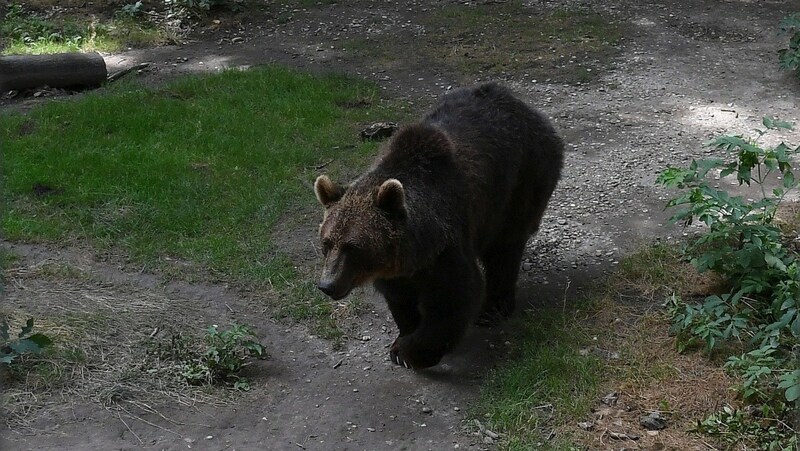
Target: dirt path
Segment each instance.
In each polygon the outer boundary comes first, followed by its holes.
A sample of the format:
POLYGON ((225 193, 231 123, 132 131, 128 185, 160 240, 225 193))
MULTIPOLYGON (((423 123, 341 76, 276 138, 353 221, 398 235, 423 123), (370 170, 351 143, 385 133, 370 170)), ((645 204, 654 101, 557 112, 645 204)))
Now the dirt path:
MULTIPOLYGON (((520 283, 520 298, 532 305, 561 303, 608 269, 641 241, 673 238, 683 232, 663 227, 665 192, 653 186, 657 172, 669 164, 682 164, 707 152, 699 144, 722 132, 745 132, 757 126, 765 114, 800 123, 800 83, 790 74, 777 71, 775 51, 784 43, 776 34, 779 19, 800 9, 799 1, 621 1, 605 0, 598 2, 524 2, 532 10, 573 4, 591 7, 624 25, 625 33, 613 69, 584 85, 539 81, 524 73, 508 72, 502 79, 553 118, 569 145, 566 169, 540 234, 531 242, 520 283)), ((482 377, 505 346, 502 331, 474 330, 458 351, 433 371, 418 374, 390 365, 386 350, 395 329, 380 299, 373 302, 371 311, 358 319, 356 338, 348 341, 343 352, 332 351, 329 343, 308 334, 304 329, 271 323, 256 295, 220 286, 162 282, 155 277, 126 271, 75 251, 3 244, 22 256, 21 266, 30 267, 57 260, 90 275, 77 281, 43 276, 22 277, 8 287, 5 302, 18 303, 34 298, 53 305, 69 306, 82 296, 107 296, 117 300, 146 299, 166 310, 180 309, 185 323, 236 320, 255 325, 272 358, 252 368, 253 389, 233 402, 167 399, 147 406, 128 403, 129 411, 123 413, 92 400, 73 396, 47 408, 24 430, 3 430, 4 449, 321 449, 478 449, 487 446, 461 428, 466 408, 477 394, 482 377)), ((405 97, 413 108, 421 108, 462 79, 437 70, 435 63, 416 57, 383 71, 380 61, 366 60, 340 50, 338 43, 356 34, 374 32, 356 24, 365 17, 385 17, 386 33, 414 28, 426 10, 448 2, 369 2, 365 0, 292 11, 290 22, 241 23, 239 27, 210 29, 185 46, 133 51, 106 57, 110 67, 125 67, 144 61, 153 63, 145 79, 157 83, 176 74, 276 62, 313 70, 340 70, 375 80, 388 95, 405 97)), ((310 248, 297 263, 314 267, 316 257, 310 248)), ((314 236, 312 221, 298 235, 303 243, 314 236)), ((798 132, 783 135, 789 142, 800 142, 798 132)))

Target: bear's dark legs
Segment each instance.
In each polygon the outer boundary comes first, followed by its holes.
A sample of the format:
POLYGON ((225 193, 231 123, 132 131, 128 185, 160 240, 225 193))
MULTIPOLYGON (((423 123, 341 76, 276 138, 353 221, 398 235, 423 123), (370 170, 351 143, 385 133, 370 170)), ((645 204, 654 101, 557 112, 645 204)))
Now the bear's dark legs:
POLYGON ((492 246, 487 250, 482 259, 486 276, 486 300, 479 319, 479 324, 491 324, 501 317, 508 317, 514 312, 515 304, 516 283, 523 253, 526 245, 527 240, 521 240, 511 243, 503 243, 492 246))
POLYGON ((386 300, 392 315, 398 327, 400 336, 405 336, 410 334, 416 330, 420 323, 421 319, 421 315, 418 306, 418 292, 410 280, 394 279, 390 281, 379 280, 375 282, 376 289, 383 295, 386 300))
POLYGON ((420 324, 413 333, 405 336, 401 333, 390 349, 392 362, 416 369, 429 367, 437 364, 445 354, 450 352, 462 338, 475 314, 483 295, 483 279, 475 257, 467 258, 459 249, 442 255, 436 265, 437 273, 428 275, 419 281, 420 290, 418 310, 421 316, 420 324))

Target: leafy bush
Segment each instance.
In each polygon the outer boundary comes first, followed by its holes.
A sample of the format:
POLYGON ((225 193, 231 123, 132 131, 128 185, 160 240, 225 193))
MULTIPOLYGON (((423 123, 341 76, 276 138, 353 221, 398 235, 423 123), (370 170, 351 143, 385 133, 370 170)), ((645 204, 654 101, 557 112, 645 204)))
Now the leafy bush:
MULTIPOLYGON (((776 214, 787 194, 798 187, 792 168, 792 157, 800 151, 800 146, 793 148, 783 142, 772 148, 762 148, 758 141, 771 130, 790 129, 791 124, 764 117, 764 129, 756 130, 757 136, 753 139, 737 136, 724 136, 711 141, 708 146, 723 151, 726 157, 694 161, 686 168, 668 168, 659 175, 658 183, 682 189, 683 193, 668 202, 667 207, 683 207, 671 220, 688 224, 697 220, 708 226, 704 234, 686 245, 685 255, 699 272, 712 271, 722 276, 730 291, 709 296, 699 305, 686 304, 674 294, 669 304, 673 319, 673 332, 677 333, 679 351, 694 343, 703 343, 708 352, 730 351, 738 344, 744 353, 730 357, 724 367, 744 377, 740 393, 746 402, 760 405, 765 413, 775 418, 776 435, 765 434, 762 438, 768 443, 784 444, 792 434, 787 431, 789 418, 800 406, 800 373, 797 355, 800 350, 800 262, 777 223, 776 214), (708 175, 717 169, 721 179, 734 174, 740 186, 754 184, 759 188, 760 199, 751 201, 711 186, 708 175), (767 186, 777 176, 780 185, 768 191, 767 186)), ((713 423, 721 418, 741 420, 742 416, 722 414, 713 423)))
POLYGON ((34 323, 33 319, 29 318, 24 326, 18 334, 16 339, 11 339, 9 332, 9 325, 6 319, 0 320, 0 364, 11 364, 14 360, 22 355, 27 353, 36 354, 40 353, 45 348, 52 344, 52 340, 47 336, 40 333, 32 334, 34 323))
POLYGON ((134 3, 124 4, 115 14, 119 16, 127 17, 131 18, 135 18, 139 16, 143 13, 143 8, 142 1, 140 0, 134 3))
POLYGON ((181 33, 180 24, 174 25, 172 21, 166 20, 167 10, 161 14, 146 12, 141 1, 124 5, 115 12, 113 18, 106 18, 82 15, 76 10, 43 13, 19 4, 13 4, 8 7, 4 16, 0 17, 0 42, 4 43, 2 50, 3 54, 42 54, 75 51, 116 51, 126 46, 153 46, 177 40, 181 33))
POLYGON ((756 408, 747 410, 735 409, 729 406, 724 406, 722 410, 699 422, 694 431, 717 437, 726 442, 733 443, 740 441, 745 441, 762 445, 757 449, 774 450, 790 450, 797 449, 797 436, 775 421, 764 420, 770 413, 756 408))
POLYGON ((228 329, 220 331, 216 324, 208 328, 205 336, 206 348, 203 354, 185 364, 182 373, 189 383, 194 384, 232 383, 235 389, 245 390, 249 389, 249 381, 245 378, 238 376, 237 373, 248 364, 251 357, 261 357, 265 356, 263 345, 251 339, 256 337, 250 326, 233 324, 228 329))
POLYGON ((207 12, 214 8, 222 8, 237 11, 241 10, 244 2, 244 0, 165 0, 165 3, 170 6, 182 7, 194 12, 207 12))
POLYGON ((782 68, 795 71, 800 78, 800 12, 787 17, 781 22, 780 27, 782 33, 790 35, 788 48, 779 50, 779 61, 782 68))
POLYGON ((90 31, 74 22, 66 22, 59 24, 54 21, 44 19, 25 10, 22 5, 12 4, 9 8, 0 27, 0 35, 11 41, 19 41, 27 45, 39 42, 58 43, 76 47, 86 38, 90 31))

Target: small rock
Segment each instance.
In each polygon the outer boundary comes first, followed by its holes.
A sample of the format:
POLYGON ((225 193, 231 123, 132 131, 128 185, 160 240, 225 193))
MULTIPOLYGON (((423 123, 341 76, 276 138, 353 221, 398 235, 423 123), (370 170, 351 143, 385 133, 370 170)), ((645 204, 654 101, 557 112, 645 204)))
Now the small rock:
POLYGON ((641 437, 640 436, 636 434, 626 433, 621 433, 610 431, 608 434, 610 438, 617 440, 637 440, 641 437))
POLYGON ((659 411, 654 411, 647 415, 640 417, 639 421, 641 426, 650 431, 659 430, 664 429, 667 425, 666 420, 664 419, 659 411))
POLYGON ((428 414, 432 414, 433 410, 433 409, 427 406, 426 406, 422 408, 422 412, 428 414))
POLYGON ((607 395, 602 398, 601 401, 604 404, 610 406, 616 405, 617 401, 619 397, 618 393, 614 392, 607 395))
POLYGON ((589 431, 593 430, 594 426, 594 422, 590 421, 585 421, 587 422, 578 422, 578 426, 582 429, 588 431, 589 431))
POLYGON ((399 124, 392 122, 377 122, 360 131, 360 136, 363 141, 379 141, 391 137, 399 128, 399 124))

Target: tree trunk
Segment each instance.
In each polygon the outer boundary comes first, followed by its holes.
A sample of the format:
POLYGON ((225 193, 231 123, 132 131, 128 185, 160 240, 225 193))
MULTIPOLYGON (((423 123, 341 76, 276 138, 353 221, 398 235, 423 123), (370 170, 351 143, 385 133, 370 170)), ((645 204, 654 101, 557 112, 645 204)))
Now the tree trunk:
POLYGON ((100 54, 96 53, 68 53, 48 55, 24 55, 0 56, 0 92, 33 88, 45 86, 60 88, 84 86, 85 87, 98 86, 106 80, 107 72, 104 60, 100 54))

